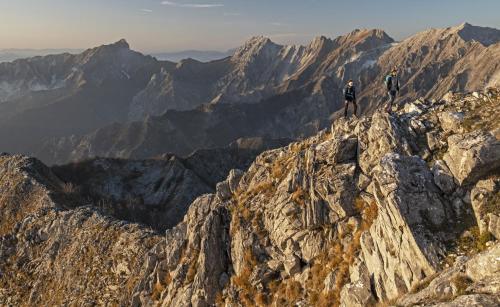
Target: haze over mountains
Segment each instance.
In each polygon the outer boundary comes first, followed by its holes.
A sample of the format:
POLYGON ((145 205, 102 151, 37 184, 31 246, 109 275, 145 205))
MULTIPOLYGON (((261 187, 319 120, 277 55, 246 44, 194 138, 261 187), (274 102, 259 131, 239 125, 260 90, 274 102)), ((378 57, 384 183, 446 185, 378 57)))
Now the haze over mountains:
POLYGON ((24 153, 37 156, 49 163, 60 163, 97 156, 132 158, 145 158, 169 152, 185 156, 196 149, 222 147, 242 137, 299 138, 315 134, 329 124, 343 104, 341 90, 347 79, 353 78, 358 85, 360 107, 363 113, 372 113, 384 101, 383 77, 393 67, 399 67, 402 82, 401 101, 444 94, 448 90, 469 91, 500 83, 500 65, 497 60, 500 52, 500 30, 478 27, 466 23, 455 27, 424 31, 397 43, 382 30, 357 30, 334 39, 319 36, 307 46, 281 46, 264 37, 255 37, 249 40, 230 57, 206 63, 188 59, 176 63, 163 61, 132 51, 124 39, 116 43, 87 50, 77 55, 66 54, 38 57, 0 64, 0 148, 5 151, 24 153))

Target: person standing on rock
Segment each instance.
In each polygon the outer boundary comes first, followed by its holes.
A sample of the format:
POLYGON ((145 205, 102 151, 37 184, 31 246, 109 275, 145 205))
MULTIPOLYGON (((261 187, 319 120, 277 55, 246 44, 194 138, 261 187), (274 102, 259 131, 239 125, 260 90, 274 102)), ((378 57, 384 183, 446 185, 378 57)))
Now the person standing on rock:
POLYGON ((391 74, 387 75, 385 79, 385 83, 388 95, 388 102, 386 107, 386 111, 390 114, 392 110, 392 106, 395 100, 398 93, 399 93, 400 85, 398 74, 396 69, 391 70, 391 74))
POLYGON ((349 80, 346 86, 343 91, 345 100, 344 117, 347 118, 349 103, 353 103, 354 108, 354 112, 353 115, 357 117, 357 109, 356 96, 354 84, 353 80, 349 80))

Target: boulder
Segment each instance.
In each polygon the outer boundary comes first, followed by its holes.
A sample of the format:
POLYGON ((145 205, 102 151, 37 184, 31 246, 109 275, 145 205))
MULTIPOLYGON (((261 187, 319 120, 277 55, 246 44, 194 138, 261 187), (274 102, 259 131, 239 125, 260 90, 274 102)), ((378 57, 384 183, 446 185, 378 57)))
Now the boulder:
POLYGON ((432 172, 434 177, 434 182, 444 193, 449 194, 455 190, 456 186, 453 175, 446 164, 443 160, 439 160, 435 162, 432 168, 432 172))
POLYGON ((438 114, 438 117, 441 124, 442 129, 446 132, 457 133, 462 133, 463 131, 462 125, 464 120, 464 113, 462 112, 443 112, 438 114))
POLYGON ((497 214, 489 213, 488 216, 488 222, 489 220, 488 227, 488 231, 498 240, 500 240, 500 216, 497 214))
POLYGON ((365 133, 366 129, 360 126, 365 124, 364 122, 360 122, 356 128, 358 132, 359 148, 359 165, 364 174, 371 176, 374 168, 385 155, 392 152, 409 155, 412 153, 411 146, 405 137, 406 133, 405 130, 397 120, 386 114, 380 113, 375 113, 373 116, 370 128, 365 133))
POLYGON ((441 101, 445 102, 446 103, 450 103, 455 99, 455 95, 454 93, 450 91, 451 92, 447 92, 441 99, 441 101))
POLYGON ((342 135, 329 140, 322 143, 316 146, 316 159, 319 161, 327 161, 330 163, 341 163, 347 161, 355 160, 357 151, 357 137, 350 135, 342 135))
POLYGON ((404 113, 410 114, 412 115, 416 115, 420 114, 424 112, 425 107, 422 102, 423 101, 417 100, 416 101, 404 104, 404 113))
POLYGON ((342 307, 361 307, 374 305, 375 301, 375 297, 371 291, 370 278, 368 270, 366 266, 361 259, 357 258, 354 264, 350 268, 350 282, 344 286, 341 292, 340 305, 342 307))
POLYGON ((427 306, 440 307, 456 307, 471 306, 492 307, 496 307, 500 305, 500 298, 493 296, 481 294, 473 294, 471 295, 466 295, 460 296, 450 302, 446 302, 435 304, 429 305, 427 306))
POLYGON ((473 258, 467 263, 466 268, 466 275, 474 281, 480 281, 485 279, 485 278, 498 276, 500 273, 500 244, 497 244, 489 250, 473 258))
POLYGON ((422 281, 413 293, 408 293, 397 300, 397 306, 459 306, 457 302, 463 302, 464 306, 468 306, 469 302, 473 306, 498 306, 495 304, 490 304, 499 300, 500 280, 500 245, 497 244, 492 247, 479 254, 471 258, 465 256, 457 257, 455 263, 450 267, 422 281), (439 304, 436 302, 447 302, 439 304), (482 301, 484 304, 477 303, 482 301))
POLYGON ((485 180, 482 180, 478 182, 471 192, 471 196, 472 206, 479 228, 481 234, 488 232, 492 233, 498 240, 500 237, 500 233, 498 227, 498 222, 500 214, 500 177, 496 177, 485 180))
POLYGON ((500 169, 500 141, 489 132, 475 131, 475 132, 450 136, 448 139, 448 151, 444 156, 444 160, 452 173, 461 185, 465 185, 473 183, 488 174, 494 173, 500 169))

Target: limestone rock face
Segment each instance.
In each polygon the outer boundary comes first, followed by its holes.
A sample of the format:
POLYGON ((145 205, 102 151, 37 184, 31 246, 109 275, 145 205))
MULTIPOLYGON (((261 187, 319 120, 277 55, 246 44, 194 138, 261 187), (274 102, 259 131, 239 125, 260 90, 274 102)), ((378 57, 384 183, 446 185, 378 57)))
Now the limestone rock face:
MULTIPOLYGON (((411 148, 404 136, 405 133, 399 123, 389 116, 381 113, 376 113, 373 117, 370 128, 364 133, 359 132, 360 145, 359 166, 365 174, 371 174, 374 168, 378 163, 387 153, 394 152, 404 154, 411 154, 411 148)), ((362 128, 356 128, 360 131, 362 128)))
POLYGON ((375 297, 371 290, 371 286, 370 275, 365 263, 359 258, 354 265, 350 267, 350 283, 346 284, 342 290, 341 295, 341 307, 361 307, 373 305, 375 304, 375 297))
POLYGON ((363 235, 361 243, 364 258, 370 273, 373 277, 378 298, 392 299, 409 290, 420 280, 427 276, 434 274, 438 268, 439 254, 443 252, 437 239, 431 231, 431 227, 437 227, 443 223, 446 217, 444 205, 441 201, 437 188, 434 184, 432 175, 422 159, 415 157, 407 157, 396 154, 388 154, 382 160, 379 166, 375 169, 372 190, 379 208, 378 216, 368 232, 363 235))
POLYGON ((451 171, 460 184, 468 184, 483 178, 487 173, 494 172, 500 167, 500 142, 492 133, 486 132, 477 131, 467 134, 449 136, 448 141, 449 150, 443 157, 451 171))
POLYGON ((397 300, 397 305, 406 306, 424 305, 429 306, 497 306, 500 301, 500 280, 499 276, 500 268, 500 247, 498 244, 471 258, 465 257, 459 259, 449 268, 435 275, 429 277, 423 284, 423 289, 414 293, 406 295, 397 300))
POLYGON ((485 233, 489 232, 498 239, 500 235, 498 225, 498 221, 500 214, 499 197, 500 191, 500 178, 497 177, 479 181, 474 188, 471 193, 472 206, 474 210, 475 216, 481 233, 485 233))

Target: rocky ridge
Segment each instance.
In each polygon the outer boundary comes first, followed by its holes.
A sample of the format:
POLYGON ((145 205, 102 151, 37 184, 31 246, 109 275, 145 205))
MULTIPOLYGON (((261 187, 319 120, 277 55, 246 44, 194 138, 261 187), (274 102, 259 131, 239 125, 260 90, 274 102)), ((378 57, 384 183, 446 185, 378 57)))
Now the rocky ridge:
POLYGON ((419 100, 408 104, 394 116, 378 113, 373 116, 334 124, 331 132, 324 132, 310 139, 261 154, 247 172, 232 171, 226 181, 219 184, 215 194, 202 196, 193 203, 183 222, 167 232, 163 255, 159 259, 159 267, 136 298, 144 304, 158 304, 164 306, 205 306, 213 304, 231 306, 297 305, 302 306, 367 306, 379 303, 408 306, 412 305, 455 304, 462 302, 483 302, 485 306, 496 306, 500 299, 495 288, 499 268, 495 226, 498 213, 498 193, 494 185, 482 183, 497 181, 499 152, 498 123, 492 117, 483 119, 479 127, 469 121, 485 108, 498 115, 497 92, 492 91, 485 94, 451 97, 438 101, 419 100), (474 145, 466 148, 476 153, 456 164, 445 157, 459 155, 452 140, 459 135, 474 145), (446 129, 442 115, 449 112, 464 112, 464 120, 456 128, 464 129, 458 135, 446 129), (490 226, 478 229, 474 214, 482 197, 489 206, 482 206, 490 226), (481 168, 469 168, 469 163, 493 165, 486 174, 481 168), (459 179, 463 170, 475 179, 466 183, 459 179), (477 197, 478 189, 486 196, 477 197))
POLYGON ((421 99, 407 103, 393 115, 377 112, 372 116, 335 122, 332 127, 311 138, 260 154, 247 171, 231 170, 226 180, 217 184, 214 193, 202 195, 193 201, 182 221, 163 236, 101 214, 95 204, 82 206, 80 198, 64 193, 62 181, 52 171, 36 160, 19 156, 3 156, 0 181, 2 190, 1 213, 10 218, 1 220, 1 277, 0 303, 7 304, 26 302, 33 304, 131 304, 135 306, 248 306, 287 305, 310 306, 369 306, 379 304, 405 306, 455 306, 474 303, 483 306, 497 306, 500 300, 498 293, 499 264, 498 260, 500 148, 498 117, 499 90, 489 89, 471 94, 449 93, 439 100, 421 99), (47 280, 63 280, 59 287, 35 282, 43 276, 47 280), (83 259, 70 266, 67 259, 83 259))

